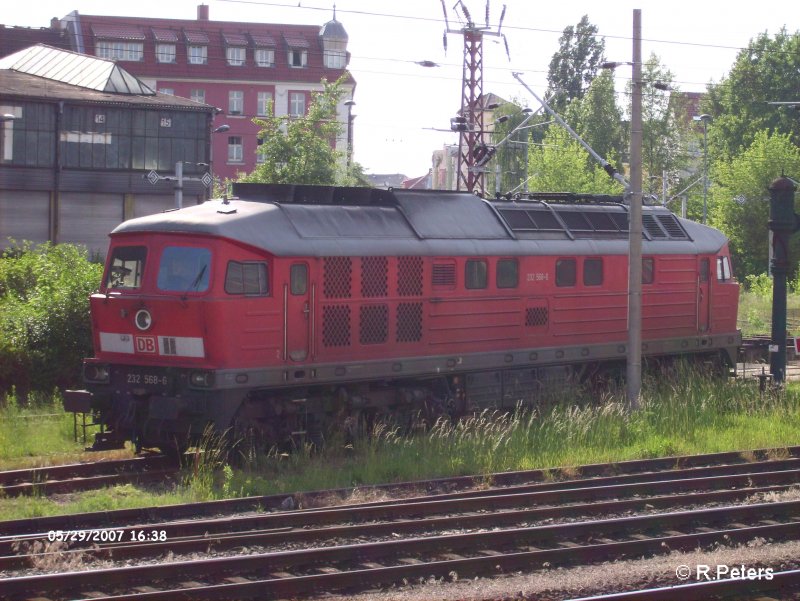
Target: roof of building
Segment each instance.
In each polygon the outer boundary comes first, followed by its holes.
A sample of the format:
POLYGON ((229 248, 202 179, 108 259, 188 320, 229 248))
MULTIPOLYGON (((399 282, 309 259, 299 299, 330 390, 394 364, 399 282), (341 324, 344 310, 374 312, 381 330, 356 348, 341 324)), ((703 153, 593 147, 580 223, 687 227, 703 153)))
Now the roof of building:
POLYGON ((64 30, 56 28, 34 28, 14 26, 10 27, 0 24, 0 57, 8 56, 13 53, 36 44, 46 44, 52 47, 56 47, 66 49, 70 48, 69 40, 64 30))
MULTIPOLYGON (((236 184, 234 190, 242 199, 208 202, 201 205, 126 221, 115 229, 112 234, 150 232, 218 236, 263 249, 278 256, 323 256, 416 255, 455 256, 585 254, 624 254, 628 252, 627 209, 620 204, 591 205, 555 204, 540 202, 489 202, 466 192, 426 191, 250 184, 236 184)), ((716 253, 728 240, 719 230, 679 218, 663 207, 643 207, 645 231, 644 251, 650 254, 716 253)))
MULTIPOLYGON (((152 108, 190 110, 209 112, 215 109, 211 106, 199 103, 187 99, 156 92, 138 94, 131 92, 121 92, 100 90, 50 78, 45 75, 33 74, 11 68, 4 64, 7 59, 0 59, 0 96, 33 99, 42 99, 54 101, 62 100, 94 104, 109 104, 133 106, 143 108, 152 108)), ((133 77, 129 73, 126 77, 133 77)))
POLYGON ((346 31, 341 23, 336 20, 335 15, 332 20, 324 24, 321 28, 319 33, 320 37, 346 41, 349 39, 346 31))
POLYGON ((0 59, 0 68, 61 82, 73 86, 91 89, 96 91, 120 94, 147 95, 154 95, 156 92, 112 61, 85 55, 41 44, 37 44, 0 59))

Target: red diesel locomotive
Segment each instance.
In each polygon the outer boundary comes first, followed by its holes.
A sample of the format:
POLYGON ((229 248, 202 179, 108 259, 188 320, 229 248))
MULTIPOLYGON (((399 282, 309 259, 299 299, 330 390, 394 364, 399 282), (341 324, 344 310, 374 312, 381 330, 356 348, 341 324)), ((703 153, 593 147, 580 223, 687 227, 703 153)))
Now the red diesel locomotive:
MULTIPOLYGON (((130 439, 139 448, 179 449, 191 444, 208 427, 252 435, 265 444, 279 444, 297 436, 317 437, 325 427, 345 428, 380 415, 402 415, 416 411, 461 413, 487 407, 513 407, 519 402, 534 402, 546 387, 576 376, 588 378, 616 373, 626 358, 628 210, 618 197, 582 197, 566 194, 533 195, 517 201, 488 201, 468 193, 327 187, 238 184, 232 198, 126 221, 112 232, 102 288, 90 298, 96 356, 84 361, 85 390, 67 392, 66 405, 70 411, 89 413, 106 428, 95 440, 96 449, 118 446, 130 439)), ((663 207, 643 207, 643 354, 645 358, 685 356, 732 367, 741 338, 736 326, 739 287, 731 275, 727 240, 720 231, 677 217, 663 207)))

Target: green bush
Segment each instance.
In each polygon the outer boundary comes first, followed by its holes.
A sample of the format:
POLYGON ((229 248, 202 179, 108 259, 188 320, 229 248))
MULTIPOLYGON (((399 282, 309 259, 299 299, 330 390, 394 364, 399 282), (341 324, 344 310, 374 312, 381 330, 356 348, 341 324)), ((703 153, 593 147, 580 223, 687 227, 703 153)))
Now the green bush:
POLYGON ((68 244, 52 245, 48 243, 34 247, 28 243, 14 244, 0 255, 0 392, 6 392, 15 386, 21 399, 25 399, 29 390, 50 391, 55 387, 64 388, 78 383, 82 358, 92 354, 91 322, 89 316, 89 295, 98 288, 102 272, 102 265, 90 261, 84 248, 68 244))

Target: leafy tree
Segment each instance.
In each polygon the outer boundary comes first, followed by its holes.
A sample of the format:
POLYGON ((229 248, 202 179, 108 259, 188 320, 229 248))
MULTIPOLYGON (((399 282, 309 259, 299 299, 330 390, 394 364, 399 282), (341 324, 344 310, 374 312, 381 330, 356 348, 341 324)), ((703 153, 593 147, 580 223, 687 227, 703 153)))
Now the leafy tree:
POLYGON ((713 125, 709 127, 709 150, 719 157, 734 157, 741 149, 751 145, 759 132, 766 130, 789 134, 795 144, 800 144, 800 121, 796 112, 790 109, 769 105, 768 101, 800 101, 800 31, 790 35, 784 28, 772 38, 766 32, 760 34, 744 49, 740 51, 727 77, 718 84, 709 86, 707 98, 701 109, 714 117, 713 125))
POLYGON ((590 23, 586 14, 575 27, 567 26, 559 39, 559 49, 552 57, 548 72, 548 93, 554 96, 552 106, 561 113, 571 101, 582 98, 587 88, 595 78, 600 65, 604 61, 605 40, 597 35, 598 28, 590 23))
MULTIPOLYGON (((710 204, 709 211, 710 223, 721 230, 729 237, 733 263, 739 280, 744 280, 746 276, 759 274, 768 271, 768 252, 769 184, 783 172, 795 178, 800 172, 800 150, 794 144, 788 134, 771 134, 765 130, 756 134, 752 144, 731 160, 719 160, 712 166, 713 184, 710 190, 710 204)), ((797 257, 800 250, 800 242, 794 236, 790 256, 797 257)), ((794 209, 799 210, 800 204, 794 209)))
POLYGON ((522 186, 527 176, 526 167, 531 128, 540 116, 535 114, 526 124, 524 129, 513 131, 518 127, 529 117, 529 113, 523 113, 520 101, 515 100, 500 106, 494 113, 495 125, 492 134, 492 144, 498 144, 510 135, 507 141, 497 148, 496 154, 486 166, 487 170, 486 191, 490 195, 499 189, 502 194, 522 186), (500 174, 499 185, 497 175, 500 174))
POLYGON ((46 244, 33 248, 27 243, 21 246, 13 246, 0 254, 0 392, 4 392, 15 386, 21 399, 25 399, 29 390, 50 392, 56 386, 63 388, 78 385, 82 359, 92 354, 91 324, 89 317, 89 295, 99 287, 103 266, 88 260, 85 248, 67 244, 52 245, 46 244))
POLYGON ((345 76, 332 83, 322 80, 323 90, 319 92, 312 92, 312 99, 304 118, 286 115, 257 118, 253 120, 261 129, 259 136, 262 141, 258 151, 265 158, 251 173, 242 177, 241 181, 252 182, 332 185, 346 181, 355 182, 357 178, 344 167, 341 153, 336 151, 332 143, 342 132, 342 125, 337 119, 337 106, 343 94, 342 85, 345 76))
POLYGON ((621 185, 610 178, 606 172, 590 158, 585 149, 562 128, 558 126, 552 126, 547 130, 542 146, 531 146, 528 171, 532 176, 529 182, 529 189, 540 191, 609 194, 619 194, 623 192, 621 185))
POLYGON ((575 131, 602 157, 610 162, 619 162, 626 153, 627 143, 627 134, 622 111, 617 103, 612 71, 602 71, 591 83, 583 98, 571 103, 566 112, 566 120, 575 131))

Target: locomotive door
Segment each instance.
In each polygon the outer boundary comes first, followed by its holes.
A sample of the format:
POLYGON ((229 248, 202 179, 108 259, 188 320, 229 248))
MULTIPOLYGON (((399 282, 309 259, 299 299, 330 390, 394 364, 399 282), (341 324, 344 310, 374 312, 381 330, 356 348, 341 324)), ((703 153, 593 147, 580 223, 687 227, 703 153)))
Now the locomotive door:
POLYGON ((286 292, 286 347, 288 358, 294 361, 303 361, 307 359, 309 353, 310 327, 312 317, 311 312, 308 277, 308 264, 298 262, 291 265, 289 282, 286 292))
POLYGON ((707 258, 700 258, 698 264, 698 273, 697 277, 698 281, 697 292, 697 328, 699 333, 703 333, 709 331, 710 303, 711 299, 710 282, 710 260, 707 258))

